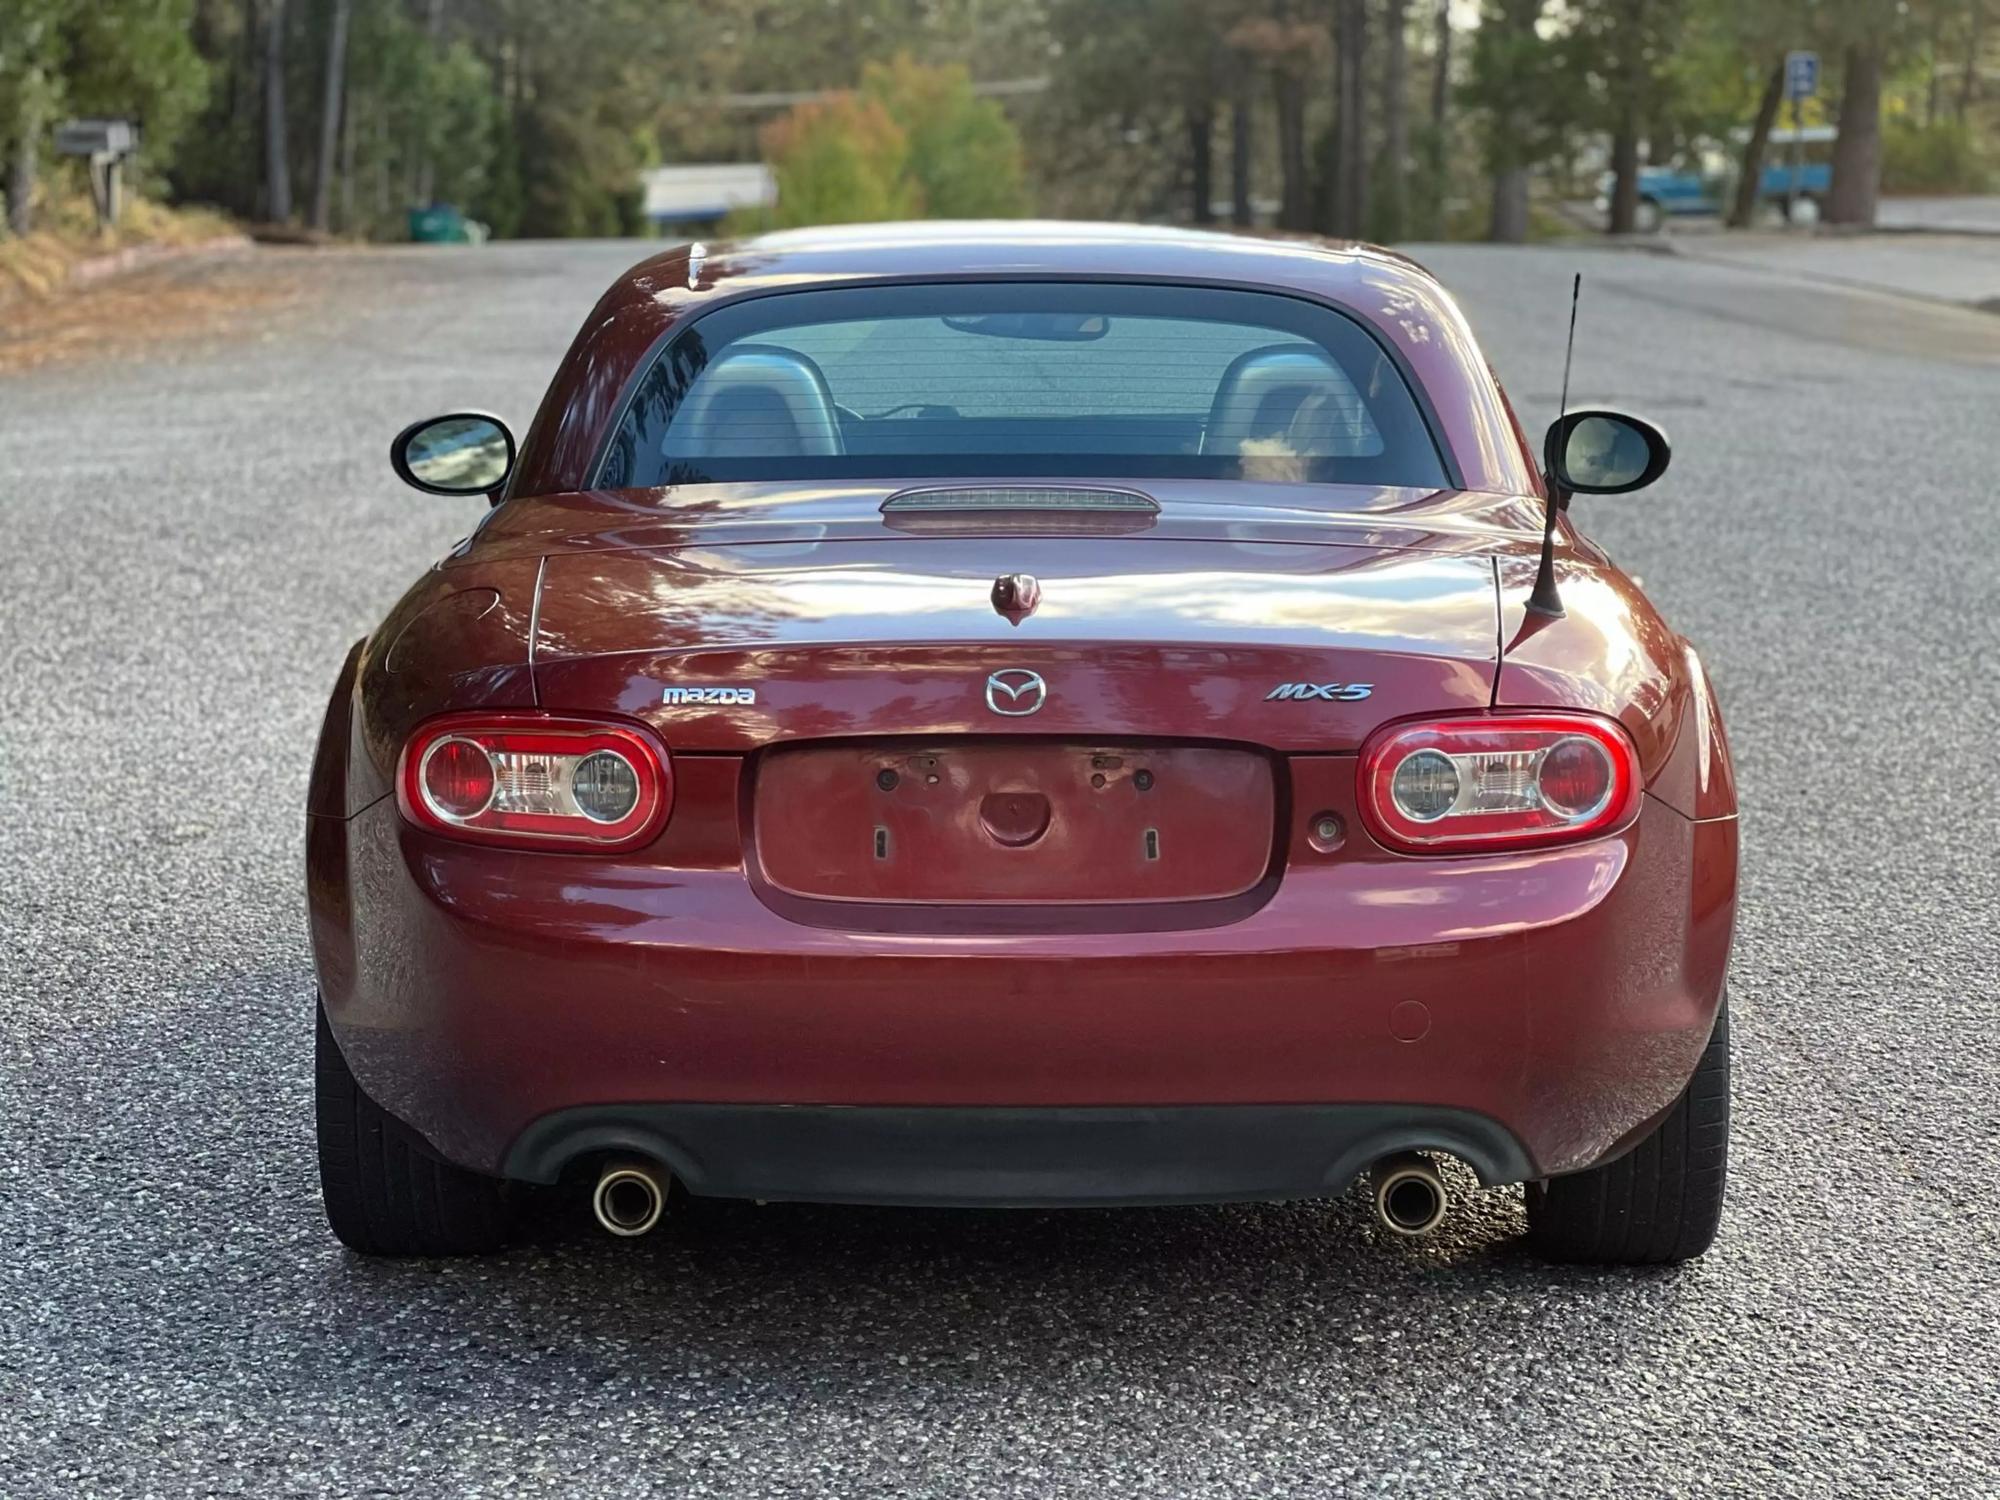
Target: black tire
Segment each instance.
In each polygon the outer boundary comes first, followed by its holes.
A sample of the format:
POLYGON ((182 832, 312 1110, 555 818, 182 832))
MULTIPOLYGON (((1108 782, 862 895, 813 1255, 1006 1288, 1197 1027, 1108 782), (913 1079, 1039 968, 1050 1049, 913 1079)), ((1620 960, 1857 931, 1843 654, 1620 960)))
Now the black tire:
POLYGON ((333 1232, 350 1249, 367 1255, 440 1257, 486 1253, 503 1247, 510 1237, 511 1217, 504 1181, 444 1162, 414 1131, 376 1104, 360 1089, 332 1034, 323 1010, 318 1008, 316 1034, 316 1117, 319 1167, 325 1211, 333 1232))
POLYGON ((1526 1194, 1531 1245, 1545 1257, 1559 1262, 1632 1265, 1677 1263, 1697 1257, 1709 1248, 1719 1227, 1725 1191, 1729 1118, 1730 1047, 1726 999, 1696 1070, 1679 1100, 1651 1134, 1618 1159, 1591 1169, 1529 1185, 1526 1194))

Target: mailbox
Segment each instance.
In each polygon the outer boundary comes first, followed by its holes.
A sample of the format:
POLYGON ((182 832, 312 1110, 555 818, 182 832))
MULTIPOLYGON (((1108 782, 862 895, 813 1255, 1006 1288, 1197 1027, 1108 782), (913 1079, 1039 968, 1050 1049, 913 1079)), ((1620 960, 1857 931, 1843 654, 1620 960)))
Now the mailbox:
POLYGON ((55 134, 55 146, 58 154, 115 159, 131 155, 137 150, 139 133, 135 125, 125 120, 73 120, 58 125, 55 134))
POLYGON ((138 149, 139 129, 133 122, 119 119, 65 121, 57 126, 54 136, 57 153, 88 159, 91 186, 101 228, 108 228, 116 223, 121 211, 121 164, 138 149))

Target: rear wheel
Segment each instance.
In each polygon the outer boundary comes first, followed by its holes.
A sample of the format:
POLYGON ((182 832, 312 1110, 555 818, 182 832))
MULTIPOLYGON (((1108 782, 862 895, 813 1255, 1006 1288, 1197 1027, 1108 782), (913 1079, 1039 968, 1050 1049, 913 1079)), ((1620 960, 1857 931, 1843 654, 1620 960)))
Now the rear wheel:
POLYGON ((1695 1073, 1679 1100, 1650 1135, 1618 1159, 1585 1171, 1528 1185, 1527 1204, 1531 1244, 1543 1255, 1556 1261, 1607 1264, 1668 1264, 1702 1255, 1713 1241, 1720 1221, 1726 1179, 1730 1064, 1728 1017, 1726 1000, 1695 1073))
POLYGON ((316 1035, 316 1115, 319 1164, 325 1212, 335 1235, 353 1251, 381 1256, 453 1256, 490 1252, 506 1244, 511 1222, 504 1181, 443 1162, 414 1131, 379 1106, 362 1091, 334 1040, 323 1009, 318 1009, 316 1035))

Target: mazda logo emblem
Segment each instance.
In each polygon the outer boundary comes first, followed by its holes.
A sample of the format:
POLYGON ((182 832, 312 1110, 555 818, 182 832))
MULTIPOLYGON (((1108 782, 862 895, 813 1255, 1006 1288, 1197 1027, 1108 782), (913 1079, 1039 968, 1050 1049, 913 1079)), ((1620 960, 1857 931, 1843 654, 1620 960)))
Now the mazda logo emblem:
POLYGON ((987 706, 998 715, 1015 717, 1031 715, 1039 711, 1047 700, 1047 686, 1040 674, 1024 669, 1006 669, 992 674, 986 679, 985 698, 987 706))

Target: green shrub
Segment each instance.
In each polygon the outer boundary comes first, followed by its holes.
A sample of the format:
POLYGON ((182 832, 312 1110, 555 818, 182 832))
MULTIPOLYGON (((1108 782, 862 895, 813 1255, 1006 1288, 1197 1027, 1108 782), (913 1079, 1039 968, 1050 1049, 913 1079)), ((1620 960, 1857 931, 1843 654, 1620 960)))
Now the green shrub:
POLYGON ((1939 121, 1930 125, 1894 118, 1885 121, 1883 139, 1882 188, 1890 193, 1975 193, 1988 191, 1995 181, 1995 165, 1965 121, 1939 121))
POLYGON ((997 103, 976 97, 964 66, 926 67, 904 53, 888 64, 869 64, 864 73, 862 97, 877 100, 906 135, 909 147, 907 169, 921 199, 918 211, 928 218, 987 218, 1020 216, 1026 207, 1021 143, 1017 132, 997 103))
POLYGON ((909 140, 879 100, 844 95, 800 105, 762 130, 761 145, 776 179, 778 200, 773 217, 778 226, 882 221, 909 217, 919 202, 916 185, 907 172, 909 140))
POLYGON ((870 64, 859 92, 803 103, 763 129, 759 143, 777 181, 778 201, 773 211, 731 215, 727 232, 744 233, 764 228, 914 218, 1018 217, 1027 207, 1019 134, 998 106, 975 95, 964 67, 929 68, 901 55, 892 64, 870 64))

